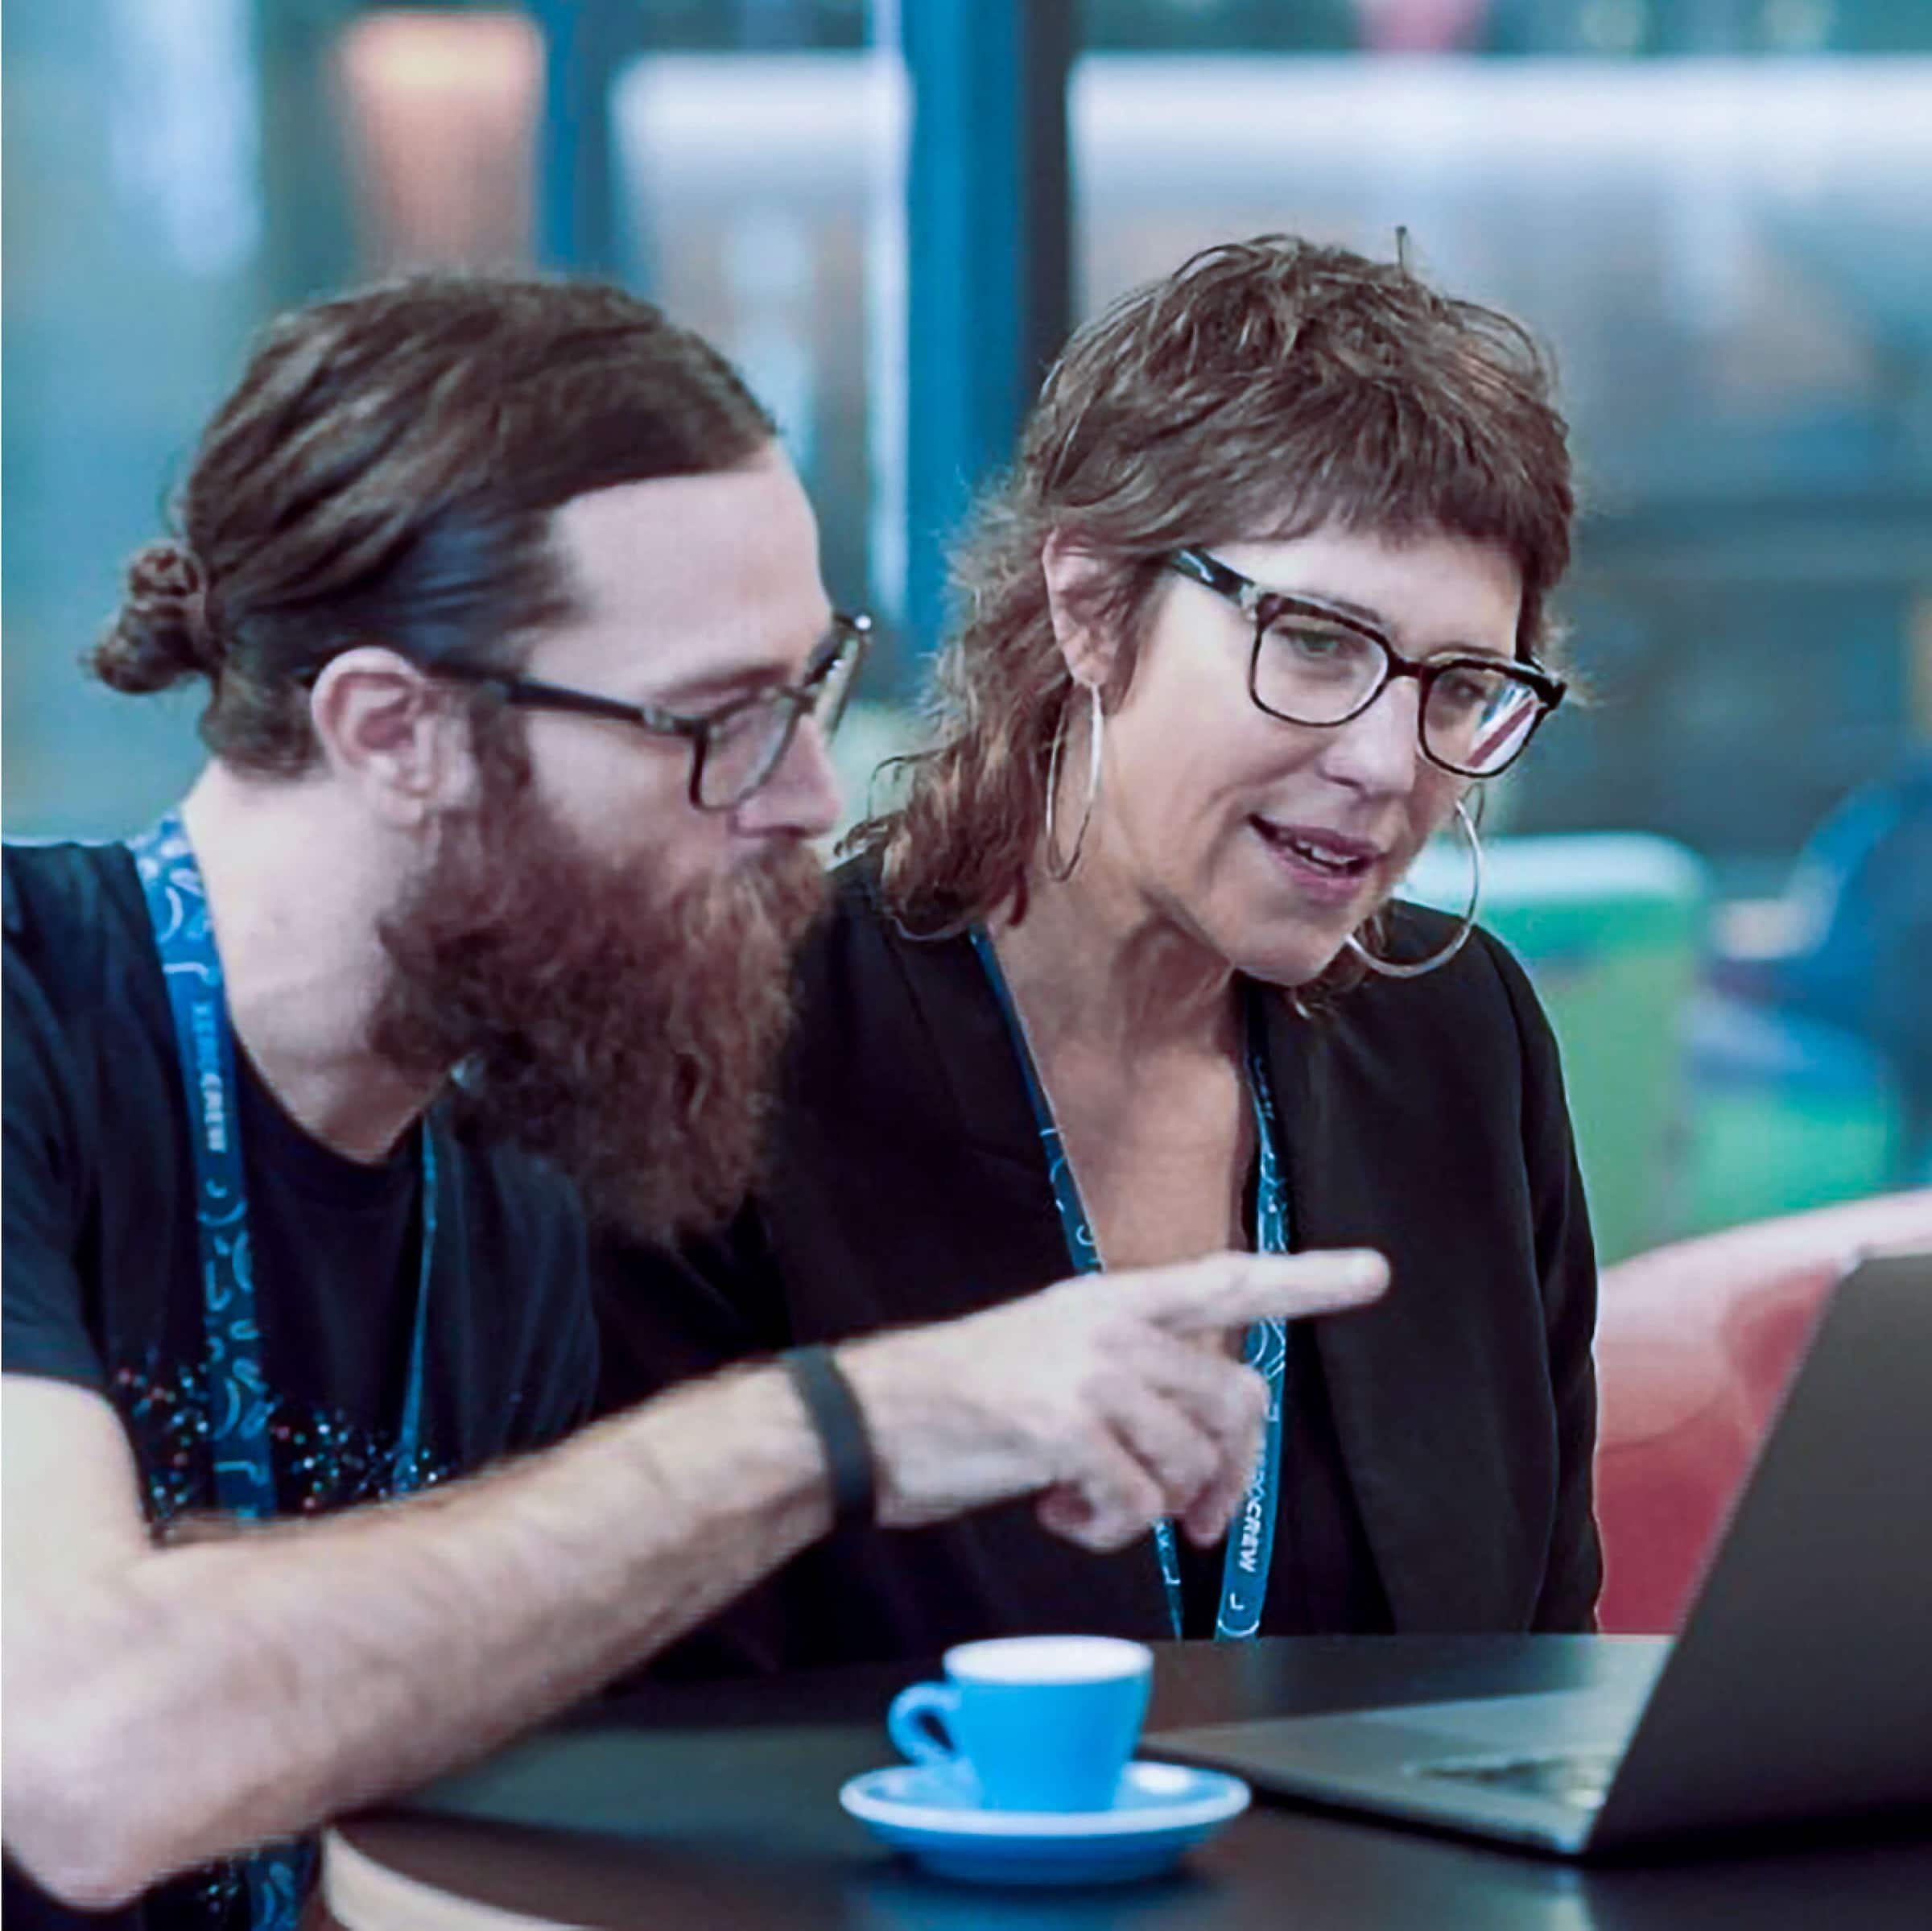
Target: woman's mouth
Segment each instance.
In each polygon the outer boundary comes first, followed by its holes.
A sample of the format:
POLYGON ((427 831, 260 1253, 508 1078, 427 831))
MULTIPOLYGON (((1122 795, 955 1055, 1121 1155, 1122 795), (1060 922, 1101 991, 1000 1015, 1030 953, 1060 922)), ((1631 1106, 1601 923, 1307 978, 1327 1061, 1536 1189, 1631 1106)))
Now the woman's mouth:
POLYGON ((1281 825, 1257 817, 1250 821, 1278 864, 1307 892, 1334 903, 1354 898, 1374 871, 1381 852, 1367 841, 1317 827, 1281 825))

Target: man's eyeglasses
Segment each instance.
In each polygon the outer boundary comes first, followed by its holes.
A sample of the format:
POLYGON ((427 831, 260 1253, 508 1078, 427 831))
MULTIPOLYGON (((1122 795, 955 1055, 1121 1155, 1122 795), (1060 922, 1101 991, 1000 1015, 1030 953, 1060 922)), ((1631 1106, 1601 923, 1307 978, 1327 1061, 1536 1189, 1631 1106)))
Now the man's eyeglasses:
POLYGON ((1258 708, 1286 722, 1323 728, 1346 724, 1368 709, 1396 678, 1414 678, 1422 691, 1418 734, 1423 754, 1440 768, 1470 778, 1493 778, 1513 764, 1565 694, 1564 681, 1534 662, 1473 653, 1449 653, 1419 662, 1404 658, 1377 627, 1319 601, 1266 589, 1203 551, 1189 548, 1172 554, 1166 565, 1236 605, 1254 626, 1248 690, 1258 708))
POLYGON ((868 616, 839 614, 799 684, 771 687, 696 716, 565 687, 489 666, 449 662, 435 666, 435 674, 477 684, 517 708, 575 714, 624 723, 649 734, 685 738, 693 747, 688 794, 694 807, 712 812, 729 810, 745 802, 767 783, 785 760, 802 720, 811 716, 828 738, 836 728, 869 639, 873 623, 868 616))

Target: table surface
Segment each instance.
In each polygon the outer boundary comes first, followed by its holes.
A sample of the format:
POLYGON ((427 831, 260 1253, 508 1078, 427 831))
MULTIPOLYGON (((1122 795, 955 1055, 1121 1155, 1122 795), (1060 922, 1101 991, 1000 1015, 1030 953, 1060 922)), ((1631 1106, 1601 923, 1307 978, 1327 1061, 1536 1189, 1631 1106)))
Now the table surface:
MULTIPOLYGON (((1932 1838, 1795 1838, 1788 1830, 1728 1855, 1584 1868, 1489 1845, 1277 1803, 1265 1797, 1168 1878, 1076 1892, 983 1889, 929 1878, 877 1845, 836 1803, 845 1778, 892 1760, 881 1716, 893 1691, 930 1669, 897 1665, 745 1683, 667 1686, 617 1698, 579 1722, 543 1732, 405 1803, 339 1824, 324 1848, 324 1888, 329 1912, 349 1931, 507 1931, 519 1923, 595 1927, 858 1927, 863 1931, 979 1931, 979 1927, 1316 1931, 1469 1926, 1492 1931, 1630 1931, 1748 1924, 1765 1931, 1932 1926, 1932 1838)), ((1540 1636, 1285 1639, 1241 1644, 1158 1645, 1150 1728, 1459 1696, 1587 1686, 1645 1663, 1649 1639, 1540 1636)))

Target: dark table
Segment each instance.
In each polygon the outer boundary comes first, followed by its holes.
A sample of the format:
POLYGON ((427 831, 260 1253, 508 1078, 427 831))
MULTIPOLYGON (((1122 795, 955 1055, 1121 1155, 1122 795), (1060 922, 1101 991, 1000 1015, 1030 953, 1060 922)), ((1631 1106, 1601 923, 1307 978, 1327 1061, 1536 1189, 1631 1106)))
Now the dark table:
MULTIPOLYGON (((978 1931, 978 1927, 1315 1931, 1403 1931, 1408 1927, 1550 1931, 1804 1927, 1806 1931, 1932 1927, 1932 1838, 1776 1835, 1726 1854, 1583 1869, 1505 1849, 1257 1800, 1255 1807, 1167 1879, 1084 1892, 984 1889, 932 1879, 881 1849, 836 1807, 836 1790, 846 1777, 894 1760, 881 1720, 891 1693, 928 1670, 902 1665, 736 1684, 668 1686, 617 1699, 573 1723, 545 1731, 406 1803, 344 1822, 330 1836, 324 1869, 329 1910, 350 1931, 507 1931, 518 1922, 613 1928, 841 1926, 857 1931, 978 1931)), ((1158 1648, 1151 1728, 1412 1700, 1585 1686, 1641 1663, 1649 1639, 1548 1637, 1321 1638, 1158 1648)))

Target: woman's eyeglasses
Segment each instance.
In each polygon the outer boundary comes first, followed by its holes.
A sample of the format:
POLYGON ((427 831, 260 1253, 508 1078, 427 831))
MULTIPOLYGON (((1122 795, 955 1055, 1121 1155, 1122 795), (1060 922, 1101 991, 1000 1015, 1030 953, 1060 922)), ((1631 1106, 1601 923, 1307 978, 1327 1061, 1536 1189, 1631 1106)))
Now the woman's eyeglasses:
POLYGON ((1286 722, 1319 728, 1338 727, 1363 714, 1397 678, 1414 678, 1421 689, 1418 733, 1423 755, 1440 768, 1467 778, 1492 778, 1513 764, 1565 694, 1564 681, 1533 662, 1475 653, 1447 653, 1421 662, 1407 658, 1374 626, 1320 602, 1267 589, 1203 551, 1191 548, 1173 553, 1167 566, 1236 606, 1254 626, 1248 690, 1257 708, 1286 722))

